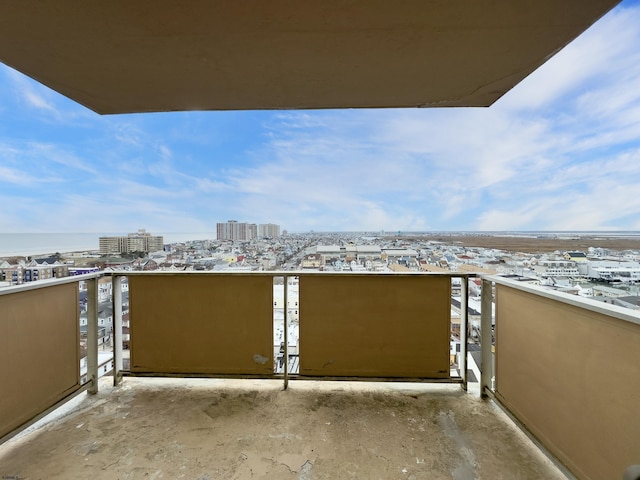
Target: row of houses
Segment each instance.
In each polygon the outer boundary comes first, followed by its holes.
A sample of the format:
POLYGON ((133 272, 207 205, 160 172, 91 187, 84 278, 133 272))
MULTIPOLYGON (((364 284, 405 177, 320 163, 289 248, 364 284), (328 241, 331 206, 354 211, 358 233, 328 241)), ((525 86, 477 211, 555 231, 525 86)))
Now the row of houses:
POLYGON ((62 261, 57 257, 47 257, 27 260, 23 259, 12 262, 8 260, 0 260, 0 287, 16 285, 42 280, 66 277, 98 272, 104 269, 103 265, 74 266, 73 262, 67 263, 62 261))
POLYGON ((54 278, 66 277, 70 275, 69 269, 69 265, 59 261, 56 257, 51 258, 35 259, 29 261, 21 260, 14 264, 10 263, 6 260, 0 262, 0 285, 17 285, 29 282, 54 278))
POLYGON ((386 267, 391 264, 417 265, 418 252, 414 249, 400 248, 383 248, 379 245, 362 245, 349 244, 345 245, 319 245, 313 248, 311 252, 304 256, 300 266, 304 269, 324 269, 328 266, 337 269, 353 270, 358 267, 371 271, 386 267))

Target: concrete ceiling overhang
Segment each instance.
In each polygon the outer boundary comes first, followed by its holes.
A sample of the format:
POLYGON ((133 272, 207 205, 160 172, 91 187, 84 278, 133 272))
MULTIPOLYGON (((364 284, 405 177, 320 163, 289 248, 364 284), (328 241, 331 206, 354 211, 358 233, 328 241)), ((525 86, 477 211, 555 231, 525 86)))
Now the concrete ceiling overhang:
POLYGON ((104 114, 159 111, 330 108, 489 106, 618 3, 612 0, 158 0, 3 0, 0 4, 0 61, 95 111, 104 114))

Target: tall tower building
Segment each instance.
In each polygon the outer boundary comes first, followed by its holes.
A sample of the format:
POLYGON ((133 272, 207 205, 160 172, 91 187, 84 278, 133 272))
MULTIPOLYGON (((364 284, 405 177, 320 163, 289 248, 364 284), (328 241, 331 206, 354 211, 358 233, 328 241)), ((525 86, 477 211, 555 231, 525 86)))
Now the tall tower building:
POLYGON ((280 226, 276 224, 267 223, 269 224, 262 224, 258 225, 258 236, 263 237, 270 237, 272 238, 280 236, 280 226))
POLYGON ((257 236, 257 228, 256 224, 251 224, 244 222, 239 222, 235 220, 230 220, 227 222, 221 223, 217 223, 216 230, 218 240, 249 241, 257 236))

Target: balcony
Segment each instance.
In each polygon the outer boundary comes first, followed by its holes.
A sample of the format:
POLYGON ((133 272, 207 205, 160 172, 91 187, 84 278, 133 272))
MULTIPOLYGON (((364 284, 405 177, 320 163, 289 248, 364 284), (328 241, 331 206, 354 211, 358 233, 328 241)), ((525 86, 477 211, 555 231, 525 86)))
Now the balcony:
MULTIPOLYGON (((288 274, 126 273, 129 286, 129 349, 123 349, 122 276, 114 275, 114 376, 98 378, 97 275, 47 281, 0 291, 0 379, 4 389, 0 402, 0 474, 6 478, 221 478, 564 478, 567 472, 584 479, 621 478, 629 465, 640 463, 640 419, 635 412, 640 398, 640 366, 635 358, 640 339, 640 314, 493 277, 483 278, 482 353, 480 384, 467 382, 467 315, 460 316, 461 352, 457 364, 451 365, 451 278, 461 280, 462 312, 466 312, 467 274, 296 274, 299 292, 299 372, 276 372, 278 350, 274 350, 274 283, 282 281, 286 306, 294 276, 288 274), (80 384, 78 284, 80 280, 88 282, 87 383, 80 384), (14 433, 48 412, 51 416, 14 437, 14 433), (558 468, 542 452, 557 460, 558 468)), ((284 352, 288 352, 290 320, 284 323, 284 352)))

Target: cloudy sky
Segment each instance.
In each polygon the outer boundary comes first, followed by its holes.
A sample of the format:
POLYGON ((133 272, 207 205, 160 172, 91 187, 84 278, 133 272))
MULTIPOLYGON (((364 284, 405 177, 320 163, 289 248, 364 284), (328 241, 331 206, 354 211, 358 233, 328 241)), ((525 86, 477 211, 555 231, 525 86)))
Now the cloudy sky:
POLYGON ((154 233, 215 231, 215 222, 233 219, 257 223, 277 223, 291 232, 363 230, 640 230, 640 3, 625 1, 491 107, 483 109, 418 109, 249 112, 202 112, 99 116, 0 63, 0 232, 126 232, 144 228, 154 233))

